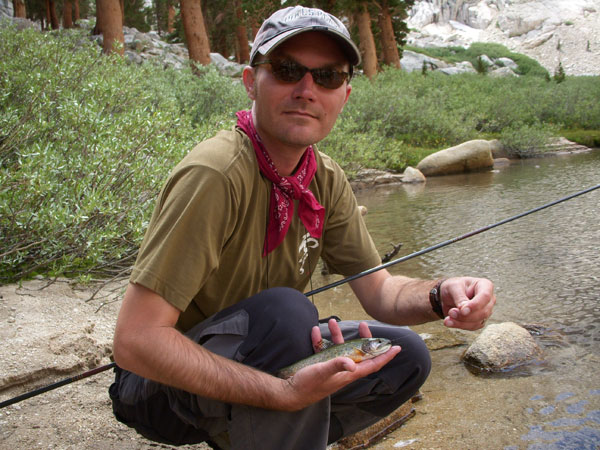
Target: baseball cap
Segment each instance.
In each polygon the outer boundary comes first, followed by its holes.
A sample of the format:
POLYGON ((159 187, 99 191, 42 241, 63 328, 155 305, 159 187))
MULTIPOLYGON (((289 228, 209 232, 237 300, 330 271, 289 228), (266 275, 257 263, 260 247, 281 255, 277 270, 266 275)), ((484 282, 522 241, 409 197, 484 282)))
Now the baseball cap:
POLYGON ((348 31, 341 21, 334 16, 319 9, 298 6, 281 9, 274 13, 263 23, 258 32, 253 43, 250 56, 250 65, 253 65, 258 54, 267 55, 279 45, 295 35, 309 31, 316 31, 326 33, 338 41, 352 67, 361 63, 360 51, 352 40, 348 31))

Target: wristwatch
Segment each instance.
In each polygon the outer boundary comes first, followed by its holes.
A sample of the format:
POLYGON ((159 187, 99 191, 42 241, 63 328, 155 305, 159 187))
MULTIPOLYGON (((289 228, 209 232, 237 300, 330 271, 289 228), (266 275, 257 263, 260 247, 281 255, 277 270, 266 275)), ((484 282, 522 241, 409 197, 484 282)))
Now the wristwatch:
POLYGON ((440 279, 436 284, 429 292, 429 300, 433 311, 443 320, 445 316, 444 316, 442 304, 441 293, 441 284, 447 279, 440 279))

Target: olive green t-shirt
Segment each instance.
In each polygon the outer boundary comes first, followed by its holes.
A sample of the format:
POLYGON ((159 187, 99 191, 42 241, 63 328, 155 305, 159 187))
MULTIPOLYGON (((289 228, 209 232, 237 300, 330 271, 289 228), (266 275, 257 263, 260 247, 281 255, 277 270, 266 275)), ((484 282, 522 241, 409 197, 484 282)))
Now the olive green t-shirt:
POLYGON ((199 144, 175 167, 161 191, 130 279, 156 292, 181 311, 178 327, 185 331, 211 315, 267 288, 284 286, 303 291, 320 257, 339 274, 352 275, 380 264, 381 260, 363 221, 350 186, 341 168, 327 156, 316 151, 317 172, 309 187, 325 211, 323 234, 318 240, 310 236, 298 216, 296 200, 293 219, 283 243, 266 256, 262 255, 268 216, 271 184, 260 172, 252 144, 242 130, 220 131, 215 137, 199 144))

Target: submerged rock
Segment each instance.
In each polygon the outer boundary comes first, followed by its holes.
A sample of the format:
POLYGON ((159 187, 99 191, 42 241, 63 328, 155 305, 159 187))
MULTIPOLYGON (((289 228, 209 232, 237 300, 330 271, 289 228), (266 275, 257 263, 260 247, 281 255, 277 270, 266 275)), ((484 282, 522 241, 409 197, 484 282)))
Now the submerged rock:
POLYGON ((529 332, 524 328, 512 322, 507 322, 487 326, 464 353, 462 357, 463 362, 486 372, 495 372, 506 371, 533 361, 541 357, 542 351, 529 332))

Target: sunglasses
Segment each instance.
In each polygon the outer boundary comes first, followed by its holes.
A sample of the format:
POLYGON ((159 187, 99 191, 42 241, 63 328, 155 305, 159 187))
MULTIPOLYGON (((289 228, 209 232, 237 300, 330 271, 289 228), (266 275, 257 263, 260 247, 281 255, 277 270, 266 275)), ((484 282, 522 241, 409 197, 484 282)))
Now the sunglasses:
POLYGON ((292 60, 286 59, 280 60, 265 60, 254 63, 254 66, 262 64, 270 64, 273 76, 279 81, 286 83, 295 83, 301 80, 309 71, 315 83, 327 89, 337 89, 346 81, 350 78, 349 73, 331 68, 318 68, 310 69, 292 60))

